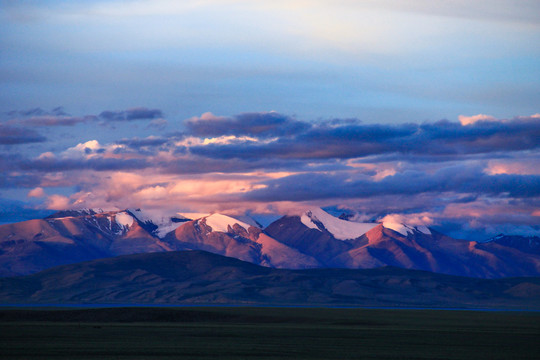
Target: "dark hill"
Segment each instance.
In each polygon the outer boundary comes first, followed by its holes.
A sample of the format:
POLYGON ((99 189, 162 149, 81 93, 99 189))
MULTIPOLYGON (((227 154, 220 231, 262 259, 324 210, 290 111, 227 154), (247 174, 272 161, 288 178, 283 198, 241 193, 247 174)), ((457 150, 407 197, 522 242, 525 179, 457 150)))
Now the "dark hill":
POLYGON ((130 255, 56 267, 33 275, 0 279, 0 302, 5 304, 12 303, 75 303, 90 304, 94 303, 147 304, 243 304, 268 305, 359 306, 439 307, 540 309, 540 278, 513 278, 489 280, 437 274, 429 272, 388 267, 376 269, 355 270, 347 269, 323 269, 295 270, 273 269, 202 251, 183 251, 130 255))

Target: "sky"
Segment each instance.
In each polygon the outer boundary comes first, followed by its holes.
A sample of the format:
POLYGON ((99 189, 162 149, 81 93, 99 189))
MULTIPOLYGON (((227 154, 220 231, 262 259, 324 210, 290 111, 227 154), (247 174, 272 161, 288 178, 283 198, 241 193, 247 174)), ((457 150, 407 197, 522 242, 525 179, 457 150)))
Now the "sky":
POLYGON ((248 213, 261 219, 294 213, 313 206, 354 213, 358 221, 396 220, 415 225, 427 225, 457 238, 482 239, 502 233, 540 236, 540 4, 537 0, 445 1, 410 0, 405 2, 378 0, 245 1, 241 0, 0 1, 0 224, 42 216, 53 210, 78 207, 112 209, 139 207, 156 211, 248 213))

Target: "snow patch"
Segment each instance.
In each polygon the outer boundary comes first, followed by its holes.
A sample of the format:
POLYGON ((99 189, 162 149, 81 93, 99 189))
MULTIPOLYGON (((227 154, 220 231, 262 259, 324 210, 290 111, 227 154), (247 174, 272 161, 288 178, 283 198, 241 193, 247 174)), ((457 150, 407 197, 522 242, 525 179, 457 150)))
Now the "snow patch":
POLYGON ((422 225, 421 226, 417 226, 416 229, 418 231, 427 235, 431 235, 432 234, 430 230, 426 226, 422 225))
POLYGON ((360 223, 343 220, 329 214, 320 208, 316 208, 306 212, 301 217, 301 222, 307 227, 320 230, 316 222, 321 223, 327 231, 331 233, 336 239, 343 240, 354 239, 359 237, 378 225, 375 223, 360 223))
POLYGON ((426 226, 422 225, 414 227, 400 223, 389 221, 384 221, 383 223, 383 227, 393 230, 399 233, 404 236, 407 236, 409 233, 414 234, 415 231, 420 232, 427 235, 431 235, 432 234, 430 230, 426 226))
POLYGON ((321 231, 318 227, 312 220, 308 213, 304 213, 301 217, 301 222, 306 226, 309 228, 314 229, 321 231))
POLYGON ((408 227, 401 223, 392 222, 386 221, 387 222, 383 222, 383 227, 390 229, 399 233, 404 236, 407 236, 409 232, 413 233, 412 232, 408 227))
POLYGON ((121 226, 128 228, 133 224, 134 220, 134 218, 130 215, 125 212, 121 212, 116 214, 115 219, 116 223, 121 226))
POLYGON ((501 233, 496 236, 489 239, 485 241, 486 243, 489 242, 495 241, 505 238, 503 237, 507 236, 501 233))
POLYGON ((183 223, 181 222, 174 222, 172 218, 189 221, 189 219, 177 213, 169 214, 171 213, 165 213, 162 211, 149 211, 138 209, 128 209, 128 211, 136 217, 140 222, 145 223, 150 223, 158 227, 154 232, 160 238, 173 231, 183 223))
POLYGON ((213 232, 223 232, 227 234, 229 225, 232 228, 235 223, 242 227, 247 231, 252 225, 249 224, 236 219, 232 217, 220 214, 212 214, 212 215, 202 218, 206 220, 206 225, 210 227, 213 232))

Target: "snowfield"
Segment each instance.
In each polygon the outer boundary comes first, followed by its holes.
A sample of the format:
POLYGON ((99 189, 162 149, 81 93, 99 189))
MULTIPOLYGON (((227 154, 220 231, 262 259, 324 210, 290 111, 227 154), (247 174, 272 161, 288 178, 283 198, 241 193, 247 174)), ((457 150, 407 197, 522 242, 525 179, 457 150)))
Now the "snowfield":
POLYGON ((344 220, 334 217, 318 207, 304 213, 301 217, 301 222, 308 227, 314 229, 321 231, 316 223, 317 222, 321 223, 327 231, 331 233, 336 239, 343 240, 348 240, 358 238, 379 224, 375 223, 358 223, 344 220))

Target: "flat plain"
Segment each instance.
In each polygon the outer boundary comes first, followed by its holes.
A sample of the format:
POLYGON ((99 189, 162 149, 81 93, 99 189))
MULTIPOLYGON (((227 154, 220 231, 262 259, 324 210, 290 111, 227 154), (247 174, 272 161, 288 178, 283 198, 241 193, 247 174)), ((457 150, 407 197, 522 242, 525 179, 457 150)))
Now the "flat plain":
POLYGON ((167 308, 128 307, 124 308, 78 308, 74 309, 40 308, 0 308, 0 359, 180 359, 440 359, 540 359, 540 312, 374 309, 239 307, 191 307, 167 308))

